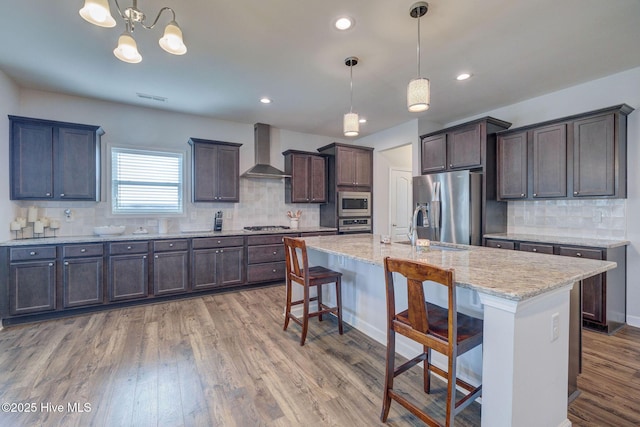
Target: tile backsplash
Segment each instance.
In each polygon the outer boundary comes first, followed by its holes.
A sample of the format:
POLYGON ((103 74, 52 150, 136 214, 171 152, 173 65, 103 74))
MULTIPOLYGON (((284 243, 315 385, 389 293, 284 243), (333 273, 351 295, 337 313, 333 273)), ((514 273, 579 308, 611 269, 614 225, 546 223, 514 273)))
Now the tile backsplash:
POLYGON ((603 199, 577 200, 568 200, 513 201, 508 203, 508 232, 512 233, 579 237, 609 239, 626 239, 626 199, 603 199))
MULTIPOLYGON (((46 217, 60 220, 61 228, 55 232, 57 236, 92 235, 94 226, 115 225, 126 225, 126 233, 130 233, 141 227, 153 234, 158 232, 158 219, 168 218, 168 233, 192 230, 212 230, 215 213, 219 210, 223 211, 223 230, 241 230, 244 226, 259 225, 290 225, 287 211, 302 211, 299 227, 319 226, 319 204, 286 204, 284 196, 284 180, 250 179, 242 178, 240 182, 240 203, 186 203, 184 215, 168 215, 112 216, 109 202, 28 202, 24 201, 16 202, 15 215, 26 217, 29 206, 38 206, 38 217, 46 217), (71 209, 71 217, 67 219, 65 213, 67 209, 71 209)), ((31 225, 25 229, 24 237, 30 237, 32 232, 31 225)), ((46 229, 46 237, 53 236, 52 230, 46 229)))

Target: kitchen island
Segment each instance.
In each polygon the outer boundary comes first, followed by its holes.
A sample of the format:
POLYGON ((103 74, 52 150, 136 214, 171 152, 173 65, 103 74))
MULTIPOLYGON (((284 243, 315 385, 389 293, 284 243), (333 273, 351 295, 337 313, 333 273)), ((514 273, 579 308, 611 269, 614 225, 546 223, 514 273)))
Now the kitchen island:
MULTIPOLYGON (((386 306, 384 288, 383 259, 387 256, 421 261, 442 267, 455 269, 459 310, 484 318, 484 339, 482 349, 476 349, 459 358, 458 374, 470 383, 483 383, 482 426, 571 426, 567 416, 570 340, 569 327, 571 311, 579 310, 578 305, 570 304, 570 293, 578 281, 617 267, 614 262, 566 258, 473 246, 440 244, 420 253, 410 246, 398 243, 380 244, 380 236, 368 234, 305 238, 309 252, 310 263, 322 265, 343 272, 342 290, 343 320, 382 343, 386 345, 386 306)), ((412 356, 420 352, 420 347, 406 340, 398 340, 397 351, 404 356, 412 356)), ((446 296, 442 291, 433 293, 427 283, 428 300, 441 304, 446 296)), ((406 296, 397 295, 397 305, 406 304, 406 296)), ((434 355, 434 363, 443 366, 445 360, 434 355)))

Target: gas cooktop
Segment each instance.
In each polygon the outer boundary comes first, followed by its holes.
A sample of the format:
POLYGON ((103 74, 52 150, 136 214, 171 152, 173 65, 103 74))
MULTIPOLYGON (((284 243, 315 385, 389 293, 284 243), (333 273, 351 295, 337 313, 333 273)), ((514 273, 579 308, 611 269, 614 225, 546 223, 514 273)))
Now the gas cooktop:
POLYGON ((250 226, 244 227, 244 230, 249 231, 273 231, 286 230, 291 228, 288 226, 270 225, 266 225, 268 226, 250 226))

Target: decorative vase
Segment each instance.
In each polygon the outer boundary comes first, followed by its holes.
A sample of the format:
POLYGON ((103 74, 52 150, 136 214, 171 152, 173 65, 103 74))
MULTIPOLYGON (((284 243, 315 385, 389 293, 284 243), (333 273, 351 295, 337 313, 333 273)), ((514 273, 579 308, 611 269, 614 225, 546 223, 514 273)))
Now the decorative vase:
POLYGON ((290 221, 290 228, 293 229, 298 229, 299 227, 299 219, 297 218, 291 218, 290 221))

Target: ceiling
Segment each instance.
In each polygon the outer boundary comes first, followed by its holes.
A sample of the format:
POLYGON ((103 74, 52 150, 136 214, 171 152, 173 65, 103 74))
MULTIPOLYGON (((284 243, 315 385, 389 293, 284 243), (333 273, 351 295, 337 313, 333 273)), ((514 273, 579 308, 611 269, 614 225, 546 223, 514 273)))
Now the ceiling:
MULTIPOLYGON (((360 62, 353 70, 353 109, 369 121, 361 127, 361 137, 418 118, 439 123, 447 123, 587 81, 640 66, 640 1, 636 0, 430 0, 428 14, 421 19, 422 76, 431 78, 431 109, 422 113, 408 113, 406 106, 406 84, 416 76, 417 21, 408 15, 414 0, 188 0, 140 0, 138 6, 152 19, 162 6, 173 7, 189 51, 181 57, 168 54, 157 45, 170 14, 162 16, 158 27, 148 31, 137 26, 134 34, 144 61, 132 65, 117 60, 112 53, 124 24, 111 0, 111 11, 118 24, 115 28, 101 28, 87 23, 78 15, 83 0, 3 0, 3 23, 0 27, 0 69, 20 86, 99 99, 206 116, 245 123, 263 122, 282 129, 342 138, 342 115, 349 110, 349 70, 343 61, 350 56, 359 56, 360 62), (339 15, 349 15, 356 19, 355 27, 342 33, 331 26, 339 15), (137 92, 167 98, 165 103, 137 97, 137 92), (471 80, 456 82, 455 76, 464 70, 473 74, 471 80), (270 106, 258 103, 263 95, 274 99, 270 106)), ((126 8, 131 0, 118 0, 126 8)))

